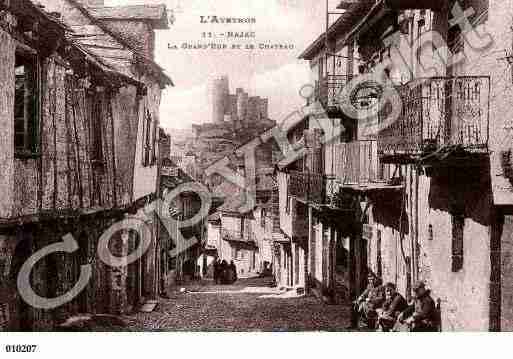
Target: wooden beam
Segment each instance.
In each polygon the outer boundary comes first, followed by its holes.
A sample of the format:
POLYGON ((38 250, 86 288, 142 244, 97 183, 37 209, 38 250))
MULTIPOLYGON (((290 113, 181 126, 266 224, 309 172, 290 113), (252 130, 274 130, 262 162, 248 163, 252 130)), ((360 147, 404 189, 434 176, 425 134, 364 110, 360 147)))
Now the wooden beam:
POLYGON ((390 9, 397 10, 403 10, 424 9, 441 10, 444 5, 444 0, 384 0, 385 6, 390 9))

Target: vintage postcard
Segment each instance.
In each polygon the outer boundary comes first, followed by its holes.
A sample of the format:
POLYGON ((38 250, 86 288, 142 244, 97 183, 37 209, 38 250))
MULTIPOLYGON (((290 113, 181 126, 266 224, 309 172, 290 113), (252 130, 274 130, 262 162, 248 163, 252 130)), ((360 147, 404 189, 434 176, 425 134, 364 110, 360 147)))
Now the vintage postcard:
MULTIPOLYGON (((509 0, 145 0, 0 0, 0 332, 17 332, 361 332, 481 332, 513 330, 513 103, 513 1, 509 0)), ((37 352, 37 345, 13 341, 0 348, 3 353, 37 352)))

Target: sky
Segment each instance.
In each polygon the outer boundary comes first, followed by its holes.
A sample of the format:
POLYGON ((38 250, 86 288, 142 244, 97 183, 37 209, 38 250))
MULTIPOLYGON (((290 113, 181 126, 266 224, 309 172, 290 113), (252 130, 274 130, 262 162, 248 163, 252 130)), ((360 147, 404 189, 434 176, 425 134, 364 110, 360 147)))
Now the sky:
MULTIPOLYGON (((236 87, 244 87, 249 94, 269 98, 269 110, 271 119, 279 121, 304 104, 304 100, 298 94, 302 85, 309 83, 309 69, 307 63, 297 59, 299 54, 325 30, 325 2, 316 0, 122 0, 105 0, 105 6, 165 3, 168 9, 177 9, 175 16, 176 20, 169 30, 157 30, 155 57, 157 61, 173 80, 175 87, 164 90, 162 99, 160 123, 165 128, 190 128, 192 123, 203 123, 210 122, 212 113, 208 90, 213 79, 222 75, 228 75, 230 79, 230 88, 233 93, 236 87), (212 41, 230 43, 274 43, 295 45, 293 50, 197 50, 169 49, 168 44, 180 46, 184 43, 207 43, 212 41), (214 16, 223 17, 256 17, 256 24, 202 24, 199 16, 214 16), (255 32, 256 38, 247 40, 202 39, 202 33, 222 34, 228 31, 237 32, 255 32)), ((329 0, 332 7, 336 4, 337 0, 329 0)))

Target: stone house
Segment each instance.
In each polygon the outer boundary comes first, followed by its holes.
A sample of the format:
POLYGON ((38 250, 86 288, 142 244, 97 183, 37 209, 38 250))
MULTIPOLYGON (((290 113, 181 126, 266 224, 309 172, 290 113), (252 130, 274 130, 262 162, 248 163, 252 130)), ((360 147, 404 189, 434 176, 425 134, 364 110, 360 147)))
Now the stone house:
MULTIPOLYGON (((136 145, 129 147, 119 147, 118 156, 127 158, 126 167, 120 168, 120 173, 131 179, 129 190, 124 196, 125 200, 142 204, 150 201, 156 197, 157 188, 158 127, 160 102, 162 89, 172 84, 171 80, 154 60, 155 30, 168 28, 166 7, 162 5, 105 7, 102 1, 78 0, 46 0, 41 1, 49 11, 61 13, 63 21, 73 29, 73 39, 118 72, 144 84, 145 90, 138 93, 132 88, 123 89, 119 97, 119 105, 128 109, 122 114, 127 118, 114 130, 125 133, 129 133, 136 145)), ((148 300, 155 302, 158 286, 155 273, 157 248, 155 215, 149 215, 139 212, 136 217, 144 221, 151 233, 151 247, 138 264, 134 264, 131 269, 140 274, 129 276, 141 278, 145 282, 138 291, 142 301, 148 300)), ((132 287, 142 284, 133 283, 132 287)))
MULTIPOLYGON (((141 131, 145 118, 142 102, 153 102, 154 110, 158 114, 158 104, 148 99, 148 84, 143 79, 119 68, 77 39, 77 27, 58 11, 67 9, 44 8, 29 1, 3 2, 0 34, 2 38, 2 88, 4 92, 2 109, 4 128, 2 150, 4 174, 0 184, 3 199, 1 205, 2 229, 0 245, 1 249, 2 287, 1 304, 2 312, 0 324, 3 329, 32 330, 51 329, 58 323, 77 312, 120 313, 138 304, 145 294, 142 286, 152 287, 154 281, 144 277, 140 264, 118 267, 107 265, 97 257, 98 243, 105 230, 144 206, 146 200, 136 201, 155 193, 156 183, 152 192, 142 196, 137 184, 138 172, 134 165, 137 155, 126 150, 139 148, 143 152, 141 131), (81 265, 91 268, 91 277, 86 286, 74 299, 54 309, 45 310, 29 304, 16 288, 17 275, 28 258, 51 245, 58 245, 66 234, 71 234, 79 249, 68 253, 50 253, 37 262, 32 271, 33 289, 30 293, 51 298, 60 296, 70 291, 81 275, 81 265)), ((135 245, 136 237, 133 233, 121 232, 112 237, 109 248, 114 256, 126 253, 135 245)), ((162 72, 158 75, 159 89, 171 82, 162 72)), ((156 153, 156 135, 149 142, 156 153)))
POLYGON ((256 268, 257 272, 262 274, 269 273, 271 266, 273 257, 272 252, 272 242, 273 224, 272 203, 264 203, 258 205, 253 212, 253 218, 252 227, 258 249, 256 256, 256 268))
POLYGON ((170 216, 178 222, 178 227, 165 223, 165 216, 159 219, 158 238, 158 263, 160 263, 159 274, 160 291, 164 292, 171 285, 177 284, 189 279, 201 276, 203 259, 202 254, 206 245, 207 219, 201 218, 191 225, 181 226, 181 224, 197 216, 202 208, 202 198, 190 188, 183 187, 197 182, 170 159, 164 158, 160 170, 160 195, 166 205, 161 211, 168 211, 170 216), (165 197, 174 193, 174 197, 169 199, 168 205, 165 197))
POLYGON ((306 117, 289 128, 285 128, 289 143, 304 150, 304 155, 298 158, 285 159, 277 165, 276 172, 278 187, 279 233, 274 234, 275 252, 275 276, 280 287, 307 289, 329 302, 339 299, 339 295, 346 296, 344 288, 348 287, 346 263, 344 254, 347 250, 347 242, 345 238, 352 227, 347 218, 352 218, 353 212, 351 208, 345 208, 335 199, 333 187, 330 183, 330 173, 325 162, 331 148, 322 144, 322 126, 331 124, 331 118, 306 117))
POLYGON ((208 217, 207 241, 204 251, 204 263, 199 263, 204 268, 203 275, 211 278, 213 275, 213 263, 216 258, 227 260, 229 263, 232 259, 237 266, 239 274, 252 274, 263 273, 265 268, 269 270, 273 260, 272 253, 272 217, 266 205, 257 205, 253 211, 249 211, 246 216, 241 216, 237 213, 230 212, 226 212, 226 207, 221 208, 208 217), (234 216, 236 221, 240 221, 253 233, 245 236, 252 239, 245 240, 243 234, 241 240, 235 240, 239 234, 239 230, 234 230, 234 216), (221 220, 224 216, 224 222, 221 220))
MULTIPOLYGON (((273 199, 278 197, 273 195, 277 188, 273 170, 264 166, 264 162, 257 161, 257 168, 255 182, 255 187, 256 202, 252 208, 247 208, 246 191, 227 180, 217 179, 223 182, 216 186, 212 186, 211 193, 213 200, 212 214, 208 218, 207 244, 204 267, 208 277, 212 275, 212 262, 217 258, 228 261, 234 260, 240 275, 263 273, 264 269, 270 270, 272 262, 272 245, 273 223, 278 211, 273 211, 273 199)), ((239 174, 245 175, 245 166, 241 161, 237 161, 239 174)), ((271 148, 267 146, 263 149, 258 149, 257 152, 266 152, 271 148)))
POLYGON ((240 192, 229 198, 217 209, 220 219, 220 225, 218 229, 220 232, 220 245, 218 249, 218 254, 220 261, 225 260, 229 263, 233 260, 237 268, 237 272, 238 276, 252 274, 258 272, 257 259, 258 250, 257 241, 253 228, 254 224, 253 209, 247 209, 244 194, 240 192))

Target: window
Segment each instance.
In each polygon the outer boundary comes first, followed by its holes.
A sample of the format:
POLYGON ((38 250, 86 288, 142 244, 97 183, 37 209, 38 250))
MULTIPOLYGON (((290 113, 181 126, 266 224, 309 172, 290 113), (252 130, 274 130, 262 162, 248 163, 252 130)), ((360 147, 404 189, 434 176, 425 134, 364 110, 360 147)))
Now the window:
POLYGON ((24 51, 17 51, 15 57, 15 88, 14 111, 14 138, 15 152, 18 154, 32 154, 38 152, 39 134, 39 87, 38 74, 39 70, 37 56, 34 54, 28 54, 24 51))
POLYGON ((345 268, 349 267, 348 266, 348 252, 344 246, 344 240, 338 240, 336 244, 336 265, 345 268))
POLYGON ((383 268, 382 261, 382 247, 381 249, 382 242, 382 234, 381 230, 377 230, 377 251, 376 255, 377 255, 376 261, 377 267, 377 273, 378 277, 382 277, 382 272, 383 268))
POLYGON ((157 161, 158 155, 157 150, 158 152, 158 145, 157 147, 158 140, 157 138, 158 134, 157 130, 158 128, 157 124, 154 120, 153 122, 152 133, 152 139, 150 149, 151 155, 150 153, 151 158, 150 165, 155 165, 157 161))
POLYGON ((261 212, 260 225, 263 229, 265 226, 265 221, 266 213, 265 209, 262 209, 261 212))
POLYGON ((177 264, 176 257, 171 257, 173 258, 169 258, 169 263, 168 261, 169 266, 168 267, 168 271, 176 270, 177 266, 177 264))
MULTIPOLYGON (((424 18, 422 18, 418 21, 417 26, 417 41, 421 41, 420 40, 422 36, 425 31, 425 27, 426 23, 424 18)), ((417 64, 421 64, 422 54, 423 49, 424 48, 420 47, 416 50, 416 58, 417 64)))
POLYGON ((287 195, 286 202, 286 214, 290 215, 291 202, 292 198, 288 196, 287 195))
POLYGON ((457 272, 463 269, 463 242, 464 226, 464 222, 465 218, 463 212, 457 212, 452 215, 452 271, 457 272))
POLYGON ((426 22, 425 19, 426 18, 422 18, 418 20, 417 25, 417 38, 420 38, 425 31, 426 22))
POLYGON ((90 113, 90 127, 91 149, 91 160, 96 164, 103 164, 103 147, 102 134, 103 122, 102 124, 103 116, 103 110, 102 95, 104 94, 98 93, 92 93, 88 94, 88 101, 90 113))

